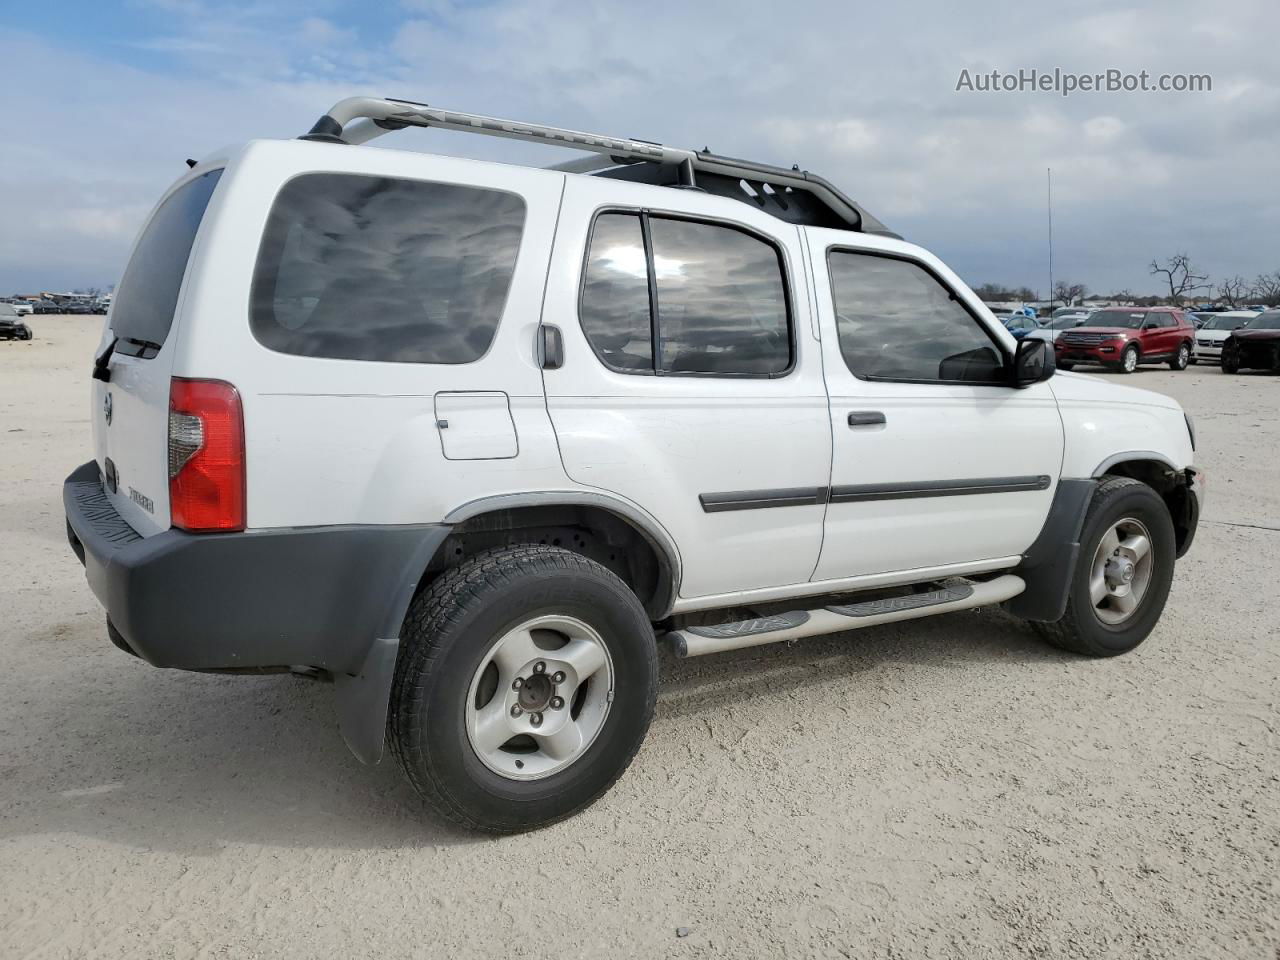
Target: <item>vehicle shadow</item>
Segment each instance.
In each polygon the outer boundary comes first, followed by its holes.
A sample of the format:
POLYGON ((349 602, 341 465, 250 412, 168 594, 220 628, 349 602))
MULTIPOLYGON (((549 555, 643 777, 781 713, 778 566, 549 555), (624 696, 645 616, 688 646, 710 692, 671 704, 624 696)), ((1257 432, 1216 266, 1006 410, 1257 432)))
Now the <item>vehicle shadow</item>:
MULTIPOLYGON (((77 676, 42 689, 32 738, 0 763, 0 840, 31 835, 80 835, 136 849, 159 849, 191 856, 211 855, 233 844, 344 849, 410 849, 486 842, 486 836, 465 831, 436 817, 416 795, 389 754, 378 766, 363 766, 348 752, 338 733, 331 686, 287 676, 231 677, 158 670, 93 640, 96 646, 77 662, 77 676)), ((690 716, 762 696, 785 696, 804 686, 857 676, 886 663, 915 663, 930 669, 982 669, 983 661, 1012 660, 1033 664, 1069 658, 1040 641, 1026 625, 997 611, 979 610, 872 628, 786 645, 773 645, 682 661, 662 647, 658 713, 665 718, 690 716)), ((87 630, 80 628, 67 641, 88 644, 87 630)))
POLYGON ((34 740, 0 762, 0 841, 18 835, 82 835, 133 848, 170 850, 186 855, 210 855, 230 844, 365 849, 398 849, 471 843, 484 839, 437 818, 416 795, 389 754, 377 766, 364 766, 349 753, 338 732, 331 685, 288 676, 224 677, 155 669, 110 649, 88 661, 102 665, 102 675, 43 690, 34 740))

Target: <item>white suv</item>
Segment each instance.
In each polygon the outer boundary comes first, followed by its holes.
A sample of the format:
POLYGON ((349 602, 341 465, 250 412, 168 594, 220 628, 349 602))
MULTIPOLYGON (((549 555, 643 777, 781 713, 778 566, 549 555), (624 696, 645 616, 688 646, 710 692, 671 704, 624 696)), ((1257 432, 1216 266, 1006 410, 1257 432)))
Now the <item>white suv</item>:
POLYGON ((232 672, 290 671, 334 680, 341 730, 358 758, 376 763, 386 739, 415 787, 446 815, 475 828, 512 832, 564 818, 598 798, 623 772, 641 743, 655 705, 659 640, 690 656, 999 603, 1066 649, 1101 657, 1132 650, 1153 630, 1200 513, 1191 424, 1173 400, 1054 369, 1053 350, 1041 340, 1017 343, 952 271, 925 250, 899 239, 819 176, 709 154, 456 113, 400 101, 361 98, 340 102, 301 140, 252 142, 200 161, 167 192, 143 229, 115 298, 93 372, 94 457, 65 482, 68 537, 105 609, 115 644, 157 666, 232 672), (537 169, 353 145, 408 125, 445 127, 584 149, 599 159, 537 169))

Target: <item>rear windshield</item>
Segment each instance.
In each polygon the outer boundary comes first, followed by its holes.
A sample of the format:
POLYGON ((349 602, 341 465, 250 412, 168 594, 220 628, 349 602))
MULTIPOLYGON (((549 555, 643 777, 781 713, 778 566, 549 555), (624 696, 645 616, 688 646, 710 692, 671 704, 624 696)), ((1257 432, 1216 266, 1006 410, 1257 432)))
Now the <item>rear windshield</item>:
POLYGON ((188 182, 168 197, 157 210, 138 243, 113 299, 112 331, 123 343, 116 350, 142 356, 152 355, 163 345, 171 326, 181 285, 195 236, 222 171, 216 170, 188 182))
POLYGON ((271 349, 297 355, 354 360, 458 364, 476 360, 486 352, 495 335, 513 275, 525 217, 524 200, 511 193, 459 185, 345 174, 314 174, 297 177, 283 187, 272 208, 257 261, 252 289, 251 326, 256 339, 271 349))

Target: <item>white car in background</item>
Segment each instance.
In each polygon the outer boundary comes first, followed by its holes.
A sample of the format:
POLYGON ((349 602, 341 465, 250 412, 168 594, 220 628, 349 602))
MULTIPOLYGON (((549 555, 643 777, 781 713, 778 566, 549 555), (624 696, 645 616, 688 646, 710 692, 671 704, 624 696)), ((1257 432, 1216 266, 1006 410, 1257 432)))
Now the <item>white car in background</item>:
POLYGON ((1196 331, 1191 363, 1206 362, 1218 362, 1221 356, 1223 343, 1234 330, 1246 327, 1259 313, 1252 311, 1228 311, 1214 314, 1196 331))
POLYGON ((33 306, 29 301, 18 299, 4 301, 12 307, 15 312, 20 316, 29 315, 33 313, 33 306))
POLYGON ((1095 311, 1091 309, 1081 309, 1069 312, 1062 312, 1039 329, 1030 332, 1025 335, 1025 339, 1040 339, 1050 343, 1054 342, 1063 331, 1082 325, 1095 311))

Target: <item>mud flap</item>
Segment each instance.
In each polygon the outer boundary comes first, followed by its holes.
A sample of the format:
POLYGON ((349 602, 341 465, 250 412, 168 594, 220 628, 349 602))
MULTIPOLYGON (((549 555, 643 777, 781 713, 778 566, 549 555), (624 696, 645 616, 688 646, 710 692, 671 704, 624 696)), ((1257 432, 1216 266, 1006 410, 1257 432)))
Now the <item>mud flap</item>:
POLYGON ((386 720, 399 643, 399 638, 374 640, 358 675, 336 674, 334 679, 336 703, 340 729, 346 743, 356 757, 365 764, 378 764, 384 751, 386 720))

